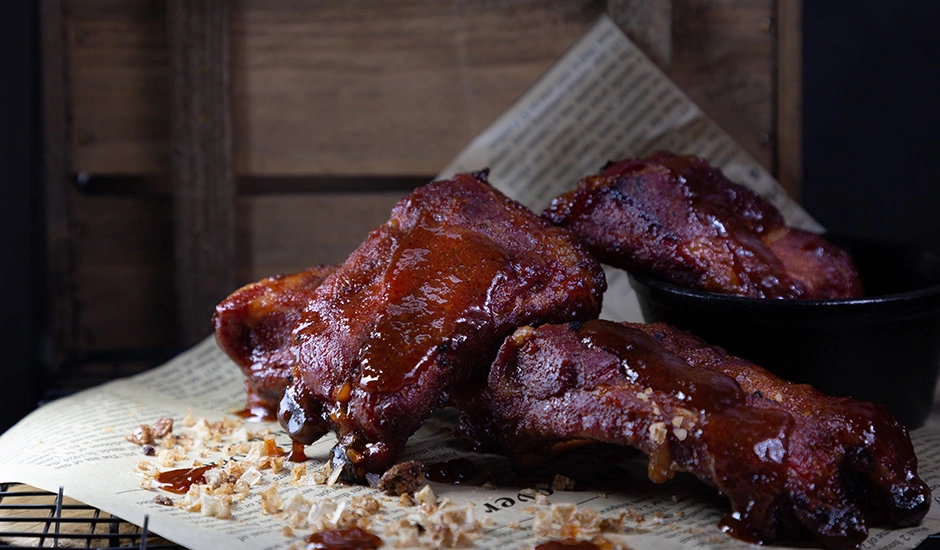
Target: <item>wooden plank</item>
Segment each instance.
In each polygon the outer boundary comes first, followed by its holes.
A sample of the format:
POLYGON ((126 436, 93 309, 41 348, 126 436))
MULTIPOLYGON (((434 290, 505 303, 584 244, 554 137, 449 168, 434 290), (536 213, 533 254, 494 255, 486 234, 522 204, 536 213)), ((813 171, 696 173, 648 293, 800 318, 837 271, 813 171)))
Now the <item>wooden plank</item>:
POLYGON ((385 222, 393 206, 406 192, 393 192, 348 194, 344 193, 262 195, 239 199, 239 224, 238 235, 239 249, 246 251, 248 257, 239 262, 239 282, 248 282, 278 273, 297 271, 314 264, 342 263, 346 258, 366 237, 369 231, 385 222))
POLYGON ((66 65, 66 45, 64 37, 63 9, 61 0, 43 0, 40 5, 41 37, 43 133, 43 203, 46 233, 45 251, 46 271, 46 292, 48 303, 47 317, 44 324, 49 327, 51 362, 53 367, 59 366, 75 345, 76 330, 74 310, 73 259, 71 222, 73 218, 69 190, 68 121, 66 65))
POLYGON ((708 114, 766 168, 773 170, 775 163, 772 141, 776 108, 774 103, 775 71, 774 37, 767 25, 774 15, 773 0, 673 0, 673 24, 672 59, 667 74, 708 114))
MULTIPOLYGON (((74 199, 77 231, 75 243, 76 251, 76 314, 81 331, 78 344, 83 351, 103 349, 175 345, 177 338, 177 309, 174 292, 173 223, 173 204, 169 198, 144 200, 130 197, 102 197, 76 193, 74 199)), ((209 327, 208 318, 203 318, 203 325, 209 327)))
POLYGON ((169 78, 166 21, 166 4, 164 0, 63 0, 66 8, 66 23, 68 45, 67 60, 70 76, 69 98, 73 129, 69 143, 75 170, 99 174, 168 173, 170 150, 169 131, 169 78))
MULTIPOLYGON (((76 237, 76 268, 77 318, 81 329, 80 348, 87 351, 106 349, 173 345, 176 339, 176 308, 173 292, 174 271, 172 225, 172 201, 168 198, 137 198, 130 196, 100 196, 76 193, 74 199, 78 231, 76 237)), ((274 194, 240 197, 238 201, 236 238, 238 252, 237 279, 225 294, 243 284, 279 273, 299 271, 313 264, 340 263, 364 240, 370 230, 387 220, 392 206, 406 191, 376 193, 326 193, 274 194)), ((208 332, 209 314, 199 320, 208 332)))
POLYGON ((229 23, 230 17, 228 0, 207 0, 203 2, 172 0, 167 5, 167 24, 170 66, 171 116, 171 178, 173 189, 177 306, 181 343, 195 343, 209 333, 205 320, 233 286, 235 278, 235 181, 232 157, 232 140, 229 23))
POLYGON ((778 179, 791 197, 798 201, 802 199, 802 11, 802 0, 777 0, 777 46, 778 58, 777 81, 777 113, 776 136, 778 171, 778 179))
MULTIPOLYGON (((597 0, 428 1, 423 0, 283 2, 242 0, 232 4, 233 89, 236 170, 239 175, 289 175, 332 174, 356 176, 434 174, 520 95, 591 23, 604 6, 597 0)), ((161 1, 122 2, 117 0, 66 0, 72 50, 69 60, 76 92, 72 97, 77 134, 71 142, 75 170, 97 174, 148 174, 167 170, 168 143, 167 54, 161 1)))
POLYGON ((609 0, 607 10, 612 19, 625 31, 629 38, 641 48, 657 65, 664 69, 668 69, 672 55, 673 12, 673 0, 609 0))

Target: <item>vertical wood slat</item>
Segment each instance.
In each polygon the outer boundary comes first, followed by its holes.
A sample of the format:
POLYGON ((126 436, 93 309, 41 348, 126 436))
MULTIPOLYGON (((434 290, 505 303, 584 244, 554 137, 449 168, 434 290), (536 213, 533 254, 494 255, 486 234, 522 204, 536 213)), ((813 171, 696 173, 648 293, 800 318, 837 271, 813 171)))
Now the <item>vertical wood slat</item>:
POLYGON ((800 202, 802 195, 802 0, 776 0, 777 36, 777 55, 778 59, 776 96, 777 100, 777 143, 778 179, 791 197, 800 202))
POLYGON ((72 204, 69 191, 68 122, 67 96, 68 92, 65 66, 66 46, 62 0, 43 0, 40 5, 42 74, 43 146, 42 156, 43 195, 46 235, 45 257, 46 261, 45 291, 48 301, 46 312, 48 318, 44 324, 49 327, 49 355, 46 359, 54 368, 62 364, 68 352, 76 348, 77 335, 73 280, 72 204))
POLYGON ((609 0, 607 8, 608 14, 647 55, 660 67, 664 69, 668 68, 672 56, 673 0, 609 0))
POLYGON ((210 318, 215 304, 233 290, 235 278, 235 184, 232 149, 232 111, 230 40, 230 9, 228 0, 210 0, 195 2, 188 0, 167 0, 167 26, 170 68, 171 180, 173 185, 175 266, 179 335, 182 343, 194 343, 211 332, 210 318))

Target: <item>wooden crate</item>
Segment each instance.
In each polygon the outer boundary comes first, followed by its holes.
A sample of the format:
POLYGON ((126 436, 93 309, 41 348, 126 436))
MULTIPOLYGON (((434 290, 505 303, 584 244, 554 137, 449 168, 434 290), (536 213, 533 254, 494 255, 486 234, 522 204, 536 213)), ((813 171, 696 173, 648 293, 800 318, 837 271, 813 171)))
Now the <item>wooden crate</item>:
POLYGON ((428 180, 519 96, 603 12, 607 12, 709 114, 792 190, 798 185, 799 3, 785 0, 442 0, 274 1, 42 0, 45 204, 54 363, 84 351, 190 343, 209 332, 210 307, 238 285, 269 275, 342 260, 372 228, 385 220, 393 203, 411 188, 428 180))

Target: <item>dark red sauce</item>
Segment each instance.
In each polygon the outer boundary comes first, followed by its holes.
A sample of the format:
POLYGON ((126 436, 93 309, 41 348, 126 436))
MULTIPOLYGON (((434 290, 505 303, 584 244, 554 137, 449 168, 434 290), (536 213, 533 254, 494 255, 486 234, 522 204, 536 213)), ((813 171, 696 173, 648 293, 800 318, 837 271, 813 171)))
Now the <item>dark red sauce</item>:
POLYGON ((307 545, 307 550, 370 550, 377 549, 383 546, 383 541, 377 536, 363 529, 353 527, 353 528, 330 530, 314 533, 304 538, 307 545))
POLYGON ((677 398, 681 395, 690 407, 715 411, 738 405, 744 401, 744 392, 732 378, 710 370, 693 368, 681 358, 667 351, 652 338, 638 330, 623 326, 592 321, 584 324, 578 332, 584 344, 591 348, 599 348, 617 357, 624 365, 624 376, 641 387, 651 387, 677 398))
POLYGON ((482 325, 467 320, 487 319, 490 306, 488 292, 490 285, 502 276, 514 281, 522 275, 514 271, 507 256, 495 246, 481 246, 477 238, 464 238, 450 228, 443 230, 440 222, 433 219, 433 214, 428 214, 402 238, 405 243, 395 249, 388 270, 395 275, 388 276, 383 284, 389 296, 399 297, 401 306, 390 307, 377 319, 369 340, 360 348, 359 358, 362 374, 359 385, 369 393, 390 393, 414 382, 427 371, 437 365, 439 355, 447 352, 438 347, 444 342, 474 338, 482 325), (423 270, 433 266, 424 277, 413 277, 401 274, 419 269, 423 270), (472 269, 475 276, 467 278, 467 272, 472 269))
POLYGON ((206 482, 205 477, 205 473, 209 470, 216 467, 213 463, 201 467, 170 470, 159 473, 154 479, 155 486, 159 489, 177 494, 186 494, 193 484, 202 484, 206 482))
POLYGON ((288 461, 298 463, 307 461, 309 459, 305 453, 305 445, 296 441, 292 441, 292 448, 288 458, 288 461))
POLYGON ((573 539, 566 539, 562 540, 555 540, 544 542, 536 546, 533 550, 602 550, 601 547, 589 541, 580 541, 573 539))
POLYGON ((459 484, 467 481, 478 474, 478 470, 474 464, 469 460, 465 458, 457 458, 446 461, 428 464, 425 476, 428 480, 440 483, 459 484))

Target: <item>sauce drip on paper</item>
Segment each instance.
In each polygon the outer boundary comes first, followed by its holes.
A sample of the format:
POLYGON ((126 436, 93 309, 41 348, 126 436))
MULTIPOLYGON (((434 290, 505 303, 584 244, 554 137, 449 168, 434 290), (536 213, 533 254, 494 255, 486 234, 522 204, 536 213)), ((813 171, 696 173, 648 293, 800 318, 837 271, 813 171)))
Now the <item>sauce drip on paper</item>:
POLYGON ((177 494, 186 494, 193 484, 202 484, 206 482, 205 477, 206 472, 216 467, 213 463, 201 467, 177 469, 165 471, 160 473, 155 476, 154 480, 156 488, 177 494))
POLYGON ((329 530, 314 533, 304 538, 307 545, 307 550, 370 550, 377 549, 383 546, 383 541, 377 536, 368 531, 353 526, 352 528, 329 530))

